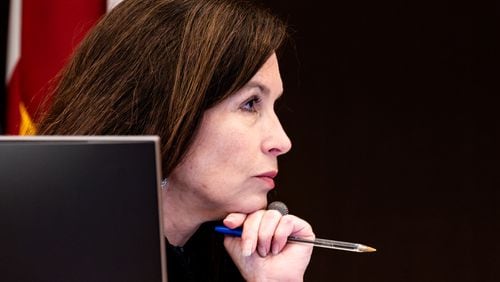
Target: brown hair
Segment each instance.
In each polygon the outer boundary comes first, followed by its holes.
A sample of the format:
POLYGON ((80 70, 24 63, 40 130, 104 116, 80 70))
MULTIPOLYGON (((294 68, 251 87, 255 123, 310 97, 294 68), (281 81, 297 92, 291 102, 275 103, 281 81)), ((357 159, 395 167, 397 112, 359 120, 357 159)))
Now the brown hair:
POLYGON ((104 17, 80 45, 70 62, 60 75, 59 82, 55 88, 52 106, 39 126, 39 134, 78 135, 160 135, 164 175, 168 175, 182 159, 191 143, 204 111, 227 97, 247 83, 272 53, 278 49, 286 35, 285 25, 265 10, 247 1, 229 0, 125 0, 104 17))

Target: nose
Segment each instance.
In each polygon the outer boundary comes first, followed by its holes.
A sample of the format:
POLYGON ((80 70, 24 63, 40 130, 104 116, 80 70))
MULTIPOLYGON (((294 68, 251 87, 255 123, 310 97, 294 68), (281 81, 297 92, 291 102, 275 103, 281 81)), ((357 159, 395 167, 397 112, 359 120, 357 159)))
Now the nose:
POLYGON ((291 141, 285 132, 276 114, 273 114, 269 123, 269 126, 266 131, 267 133, 262 144, 262 149, 266 154, 270 154, 274 156, 278 156, 286 153, 290 150, 292 145, 291 141))

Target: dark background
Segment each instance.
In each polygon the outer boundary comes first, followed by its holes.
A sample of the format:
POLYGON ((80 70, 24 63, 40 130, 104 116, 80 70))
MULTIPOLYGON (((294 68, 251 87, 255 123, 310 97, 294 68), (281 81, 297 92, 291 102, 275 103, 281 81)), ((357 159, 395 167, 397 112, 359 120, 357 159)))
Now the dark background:
MULTIPOLYGON (((378 248, 377 253, 361 254, 315 248, 305 281, 378 281, 382 282, 443 281, 500 281, 500 237, 499 162, 498 91, 494 82, 498 76, 498 23, 495 15, 498 8, 477 2, 460 3, 453 1, 296 1, 274 0, 264 3, 289 22, 294 41, 281 56, 281 68, 286 91, 279 112, 283 124, 293 142, 293 150, 281 158, 276 194, 272 196, 286 202, 292 212, 308 220, 313 226, 318 237, 362 243, 378 248)), ((2 22, 5 14, 2 0, 2 22)))
POLYGON ((466 3, 435 1, 427 3, 419 1, 335 1, 315 2, 274 0, 267 3, 291 24, 295 46, 281 56, 281 66, 285 87, 284 104, 280 109, 280 117, 293 143, 292 151, 281 158, 276 198, 286 201, 292 213, 302 216, 312 224, 318 237, 364 243, 379 249, 375 254, 361 254, 321 249, 315 249, 305 281, 456 281, 500 281, 499 237, 500 233, 499 192, 498 123, 499 91, 493 89, 493 80, 498 77, 498 23, 494 18, 495 8, 475 2, 466 3))

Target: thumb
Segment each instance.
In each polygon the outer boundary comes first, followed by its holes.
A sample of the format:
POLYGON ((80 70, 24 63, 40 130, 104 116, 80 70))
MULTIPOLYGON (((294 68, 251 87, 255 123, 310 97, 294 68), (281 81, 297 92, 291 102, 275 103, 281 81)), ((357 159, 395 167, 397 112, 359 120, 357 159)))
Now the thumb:
POLYGON ((247 215, 242 213, 232 213, 228 215, 227 215, 223 222, 225 226, 232 229, 241 226, 245 220, 247 215))

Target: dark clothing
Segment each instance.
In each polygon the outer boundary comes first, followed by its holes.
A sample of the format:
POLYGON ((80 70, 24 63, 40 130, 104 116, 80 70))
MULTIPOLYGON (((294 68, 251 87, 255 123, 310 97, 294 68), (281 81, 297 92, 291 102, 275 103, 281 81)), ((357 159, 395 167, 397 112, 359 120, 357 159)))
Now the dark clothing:
POLYGON ((179 247, 173 246, 167 242, 167 260, 168 282, 198 282, 245 281, 242 277, 223 245, 223 241, 224 235, 214 232, 214 227, 218 224, 222 224, 219 222, 209 222, 202 225, 183 247, 179 247))

